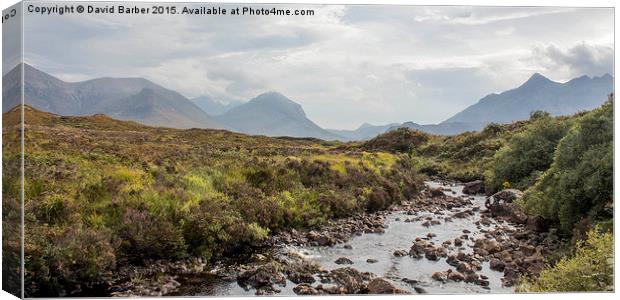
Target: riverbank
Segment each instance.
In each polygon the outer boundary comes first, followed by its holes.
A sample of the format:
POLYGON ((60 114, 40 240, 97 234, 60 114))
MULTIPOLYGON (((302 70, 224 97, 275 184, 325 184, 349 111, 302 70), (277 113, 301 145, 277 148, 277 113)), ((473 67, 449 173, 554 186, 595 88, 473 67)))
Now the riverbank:
POLYGON ((510 293, 520 276, 531 276, 541 271, 545 262, 544 258, 558 245, 554 234, 520 220, 516 220, 509 215, 499 216, 484 208, 485 196, 462 194, 463 184, 435 181, 426 183, 426 188, 415 199, 391 206, 388 210, 330 221, 318 229, 305 231, 291 230, 272 236, 251 256, 231 260, 209 269, 197 261, 161 272, 153 286, 127 284, 113 294, 118 296, 141 295, 263 295, 267 294, 290 295, 412 293, 510 293))

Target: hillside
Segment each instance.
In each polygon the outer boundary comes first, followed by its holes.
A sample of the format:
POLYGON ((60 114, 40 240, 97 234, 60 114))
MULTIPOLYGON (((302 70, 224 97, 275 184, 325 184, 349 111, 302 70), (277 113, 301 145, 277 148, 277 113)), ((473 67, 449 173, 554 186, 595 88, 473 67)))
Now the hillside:
MULTIPOLYGON (((241 253, 265 240, 269 234, 291 228, 302 229, 325 223, 329 220, 382 209, 414 196, 421 187, 421 180, 409 166, 404 156, 396 154, 360 152, 354 153, 342 152, 315 139, 271 138, 210 129, 176 129, 146 126, 136 122, 115 120, 102 114, 81 117, 61 116, 25 106, 27 158, 25 164, 26 183, 25 217, 29 237, 26 241, 26 296, 56 296, 86 288, 93 283, 109 283, 110 275, 158 259, 176 260, 192 257, 211 263, 228 256, 241 253), (72 257, 71 265, 66 263, 66 256, 72 257), (389 182, 401 182, 400 187, 389 182)), ((3 145, 7 147, 3 155, 3 208, 19 207, 21 179, 19 154, 13 145, 19 145, 19 121, 21 110, 17 107, 3 114, 3 145)), ((17 247, 17 243, 5 246, 5 253, 18 253, 17 247)))

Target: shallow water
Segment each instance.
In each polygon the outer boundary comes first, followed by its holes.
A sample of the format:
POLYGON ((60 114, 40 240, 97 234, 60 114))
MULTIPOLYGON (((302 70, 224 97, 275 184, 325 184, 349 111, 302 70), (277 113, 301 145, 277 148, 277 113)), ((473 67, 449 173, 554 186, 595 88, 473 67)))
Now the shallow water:
MULTIPOLYGON (((413 286, 401 281, 405 278, 419 281, 416 286, 424 289, 427 293, 434 294, 479 293, 513 293, 513 288, 502 286, 501 279, 504 273, 490 270, 488 262, 483 263, 483 269, 477 273, 488 277, 490 285, 486 288, 470 283, 449 281, 444 283, 431 279, 432 274, 439 271, 446 271, 455 268, 446 263, 446 259, 442 258, 438 261, 432 261, 425 258, 416 259, 409 256, 397 257, 393 255, 393 251, 401 249, 408 252, 416 237, 425 238, 429 232, 437 235, 427 240, 439 246, 445 241, 454 239, 463 235, 463 230, 469 230, 469 240, 463 240, 463 246, 459 248, 454 246, 449 247, 449 255, 461 252, 471 253, 474 239, 485 236, 483 231, 492 229, 497 226, 511 226, 505 223, 493 222, 488 226, 474 224, 480 219, 479 212, 466 218, 454 218, 449 222, 444 222, 443 218, 450 216, 459 211, 477 206, 484 207, 485 196, 471 196, 462 194, 463 185, 449 185, 436 182, 426 182, 427 185, 433 188, 443 187, 447 195, 467 197, 473 202, 471 206, 442 211, 443 215, 430 212, 421 212, 415 215, 409 215, 404 211, 395 211, 386 216, 386 228, 384 234, 370 233, 354 237, 347 242, 353 249, 345 249, 343 243, 332 247, 289 247, 283 250, 297 253, 329 270, 346 266, 350 266, 362 272, 371 272, 390 281, 397 287, 415 294, 413 286), (431 216, 442 223, 425 228, 422 224, 425 220, 408 222, 403 220, 431 216), (338 265, 334 261, 340 257, 346 257, 353 261, 354 265, 338 265), (377 263, 367 263, 368 258, 378 259, 377 263)), ((182 285, 173 295, 214 295, 221 296, 254 295, 255 290, 245 290, 234 281, 223 280, 214 275, 206 277, 198 277, 178 278, 182 285)), ((296 295, 293 291, 294 283, 288 281, 286 286, 275 286, 282 291, 277 295, 296 295)))

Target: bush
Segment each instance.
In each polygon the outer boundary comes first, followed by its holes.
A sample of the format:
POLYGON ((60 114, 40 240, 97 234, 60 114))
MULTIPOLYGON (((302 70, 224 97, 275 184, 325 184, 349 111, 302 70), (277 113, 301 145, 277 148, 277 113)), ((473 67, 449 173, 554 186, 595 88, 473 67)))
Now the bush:
POLYGON ((560 142, 554 155, 552 165, 541 177, 534 186, 527 190, 521 203, 525 210, 530 214, 540 215, 560 222, 560 227, 565 234, 570 233, 574 224, 578 222, 582 217, 589 217, 592 223, 613 217, 605 212, 606 208, 613 200, 613 95, 610 99, 601 107, 584 115, 560 142))
POLYGON ((429 135, 420 131, 413 129, 403 127, 389 131, 374 138, 366 142, 362 146, 363 149, 371 151, 375 151, 379 150, 383 151, 394 152, 407 153, 424 143, 429 139, 429 135))
POLYGON ((613 234, 610 232, 604 233, 600 233, 596 230, 591 230, 587 236, 587 240, 578 242, 575 253, 572 257, 564 257, 554 266, 543 270, 537 278, 531 279, 523 279, 517 289, 518 292, 566 292, 589 291, 614 291, 614 286, 613 261, 614 257, 613 252, 613 234))
POLYGON ((162 216, 152 214, 146 211, 128 208, 123 215, 120 226, 117 232, 121 240, 121 248, 124 254, 133 260, 168 258, 176 259, 182 257, 185 253, 185 243, 181 231, 169 220, 162 216))
POLYGON ((35 234, 30 230, 26 246, 28 254, 26 258, 26 280, 34 286, 26 286, 27 296, 46 295, 57 295, 61 296, 73 289, 82 286, 88 286, 98 283, 116 266, 116 257, 115 253, 116 245, 112 240, 112 233, 107 230, 95 230, 75 224, 71 227, 51 229, 43 233, 35 234))
POLYGON ((524 189, 532 185, 541 173, 549 168, 553 160, 553 154, 559 142, 566 134, 570 126, 570 122, 563 120, 552 118, 546 113, 542 112, 536 112, 531 115, 530 122, 523 131, 512 136, 502 148, 496 153, 490 166, 490 170, 487 174, 486 182, 488 191, 496 191, 502 189, 502 184, 507 180, 513 188, 524 189))

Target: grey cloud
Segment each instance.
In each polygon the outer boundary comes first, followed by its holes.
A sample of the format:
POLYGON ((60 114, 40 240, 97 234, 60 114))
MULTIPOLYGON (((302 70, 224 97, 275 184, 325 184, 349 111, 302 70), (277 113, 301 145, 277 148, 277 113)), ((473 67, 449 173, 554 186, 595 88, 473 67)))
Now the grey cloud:
POLYGON ((533 50, 534 59, 549 68, 565 68, 569 70, 572 76, 577 76, 585 74, 590 75, 602 75, 606 73, 613 74, 614 56, 614 51, 612 47, 600 45, 594 45, 583 42, 570 48, 564 49, 554 45, 549 45, 545 47, 538 47, 533 50))
POLYGON ((438 123, 451 114, 475 102, 485 94, 515 87, 537 71, 556 79, 565 79, 576 73, 603 70, 609 61, 608 49, 613 49, 613 9, 580 9, 481 7, 365 6, 281 5, 288 8, 313 8, 317 14, 312 17, 270 17, 192 16, 178 15, 165 17, 77 16, 48 17, 28 15, 26 34, 26 60, 45 71, 68 79, 106 76, 123 77, 145 77, 191 97, 205 94, 237 99, 249 99, 264 91, 277 90, 302 104, 309 117, 322 126, 336 128, 353 128, 364 122, 387 123, 407 121, 438 123), (585 50, 574 46, 583 41, 588 45, 585 50), (537 44, 539 49, 532 55, 537 44))

